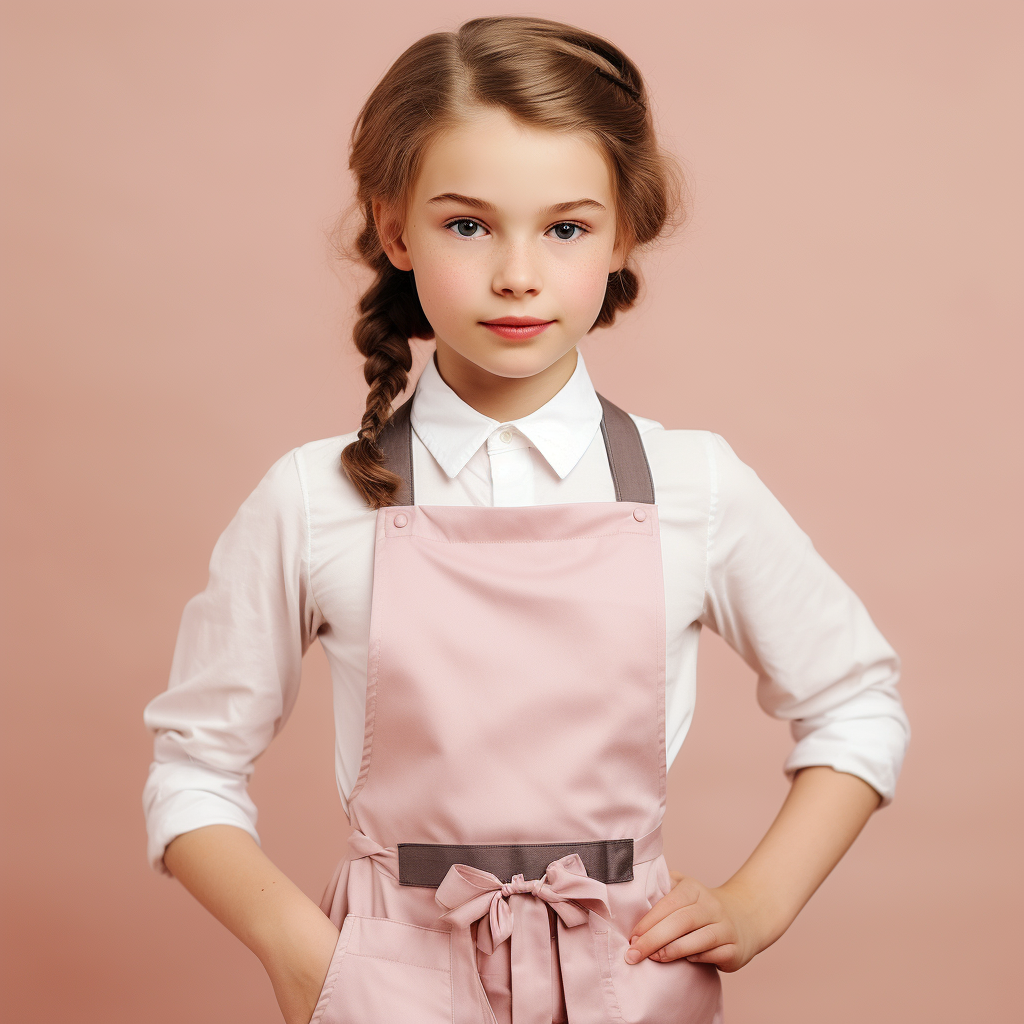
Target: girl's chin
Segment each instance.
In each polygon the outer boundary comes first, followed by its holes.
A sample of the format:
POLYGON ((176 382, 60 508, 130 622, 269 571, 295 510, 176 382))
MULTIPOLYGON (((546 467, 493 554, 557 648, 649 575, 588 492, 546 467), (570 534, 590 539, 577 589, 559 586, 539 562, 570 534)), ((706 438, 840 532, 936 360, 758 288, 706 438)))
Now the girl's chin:
POLYGON ((438 357, 440 366, 449 355, 446 349, 453 353, 456 362, 467 362, 497 376, 519 378, 534 376, 544 371, 574 350, 575 344, 566 347, 564 343, 553 347, 543 334, 529 340, 506 342, 497 336, 485 346, 474 345, 455 348, 444 342, 438 344, 438 357))

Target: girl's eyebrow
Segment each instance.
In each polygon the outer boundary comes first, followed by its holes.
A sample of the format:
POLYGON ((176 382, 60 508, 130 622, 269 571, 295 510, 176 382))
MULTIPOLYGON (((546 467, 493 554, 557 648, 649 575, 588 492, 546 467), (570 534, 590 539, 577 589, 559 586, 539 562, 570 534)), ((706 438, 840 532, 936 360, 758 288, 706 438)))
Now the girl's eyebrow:
MULTIPOLYGON (((495 206, 484 200, 455 193, 443 193, 428 200, 428 204, 441 204, 447 202, 452 202, 472 208, 488 212, 495 212, 495 206)), ((581 208, 606 209, 604 205, 595 200, 587 198, 556 204, 543 211, 548 214, 558 214, 581 208)))

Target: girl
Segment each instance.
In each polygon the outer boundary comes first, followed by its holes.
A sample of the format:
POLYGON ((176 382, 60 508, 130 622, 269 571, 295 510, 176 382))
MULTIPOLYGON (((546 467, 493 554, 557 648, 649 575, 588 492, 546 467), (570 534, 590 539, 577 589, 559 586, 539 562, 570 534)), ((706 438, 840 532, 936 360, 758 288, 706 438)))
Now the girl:
POLYGON ((613 44, 579 29, 534 18, 484 18, 421 40, 400 57, 368 99, 353 130, 351 165, 364 218, 357 251, 376 273, 354 334, 370 389, 360 431, 289 451, 270 469, 216 544, 207 589, 186 606, 167 691, 146 708, 157 751, 145 792, 152 865, 172 874, 262 959, 289 1024, 388 1021, 522 1024, 722 1021, 720 970, 736 971, 782 934, 879 804, 890 801, 909 732, 896 689, 898 661, 856 597, 830 569, 775 499, 721 438, 628 415, 595 392, 576 344, 633 304, 639 289, 633 258, 664 229, 677 201, 672 165, 657 145, 641 73, 613 44), (681 746, 692 713, 698 636, 702 625, 720 632, 758 672, 761 706, 792 723, 791 792, 771 829, 739 872, 717 889, 669 871, 660 847, 667 767, 681 746), (255 759, 285 722, 296 696, 302 655, 314 637, 325 647, 334 681, 339 791, 353 827, 349 851, 318 908, 261 853, 246 784, 255 759), (437 350, 408 402, 392 410, 408 379, 411 337, 435 338, 437 350))

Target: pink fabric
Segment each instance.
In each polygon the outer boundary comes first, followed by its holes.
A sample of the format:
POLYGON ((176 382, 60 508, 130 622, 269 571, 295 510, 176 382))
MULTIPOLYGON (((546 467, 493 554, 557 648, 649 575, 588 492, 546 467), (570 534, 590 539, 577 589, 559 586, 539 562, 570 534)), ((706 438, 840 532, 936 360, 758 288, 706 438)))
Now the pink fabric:
POLYGON ((574 1009, 589 1004, 594 1019, 601 1020, 602 1008, 597 1000, 603 983, 599 963, 587 945, 566 934, 567 930, 589 924, 591 912, 607 919, 610 915, 604 883, 588 877, 580 857, 574 853, 550 864, 543 879, 525 880, 521 873, 505 884, 493 874, 465 865, 452 865, 436 893, 436 902, 447 911, 440 918, 462 929, 478 921, 477 947, 490 957, 498 945, 510 939, 512 1015, 513 1024, 550 1024, 552 1017, 552 967, 549 945, 549 920, 545 904, 557 914, 560 951, 576 946, 576 956, 559 956, 563 982, 571 992, 565 999, 574 1009))
POLYGON ((503 881, 469 865, 452 865, 439 889, 398 884, 398 843, 550 843, 646 837, 661 824, 665 806, 664 599, 657 507, 605 502, 514 508, 415 506, 381 509, 377 516, 365 738, 361 771, 350 800, 351 852, 335 874, 322 905, 343 931, 313 1021, 328 1024, 400 1020, 462 1024, 601 1024, 606 1021, 711 1024, 721 1020, 720 983, 715 968, 681 961, 627 965, 623 957, 631 928, 671 886, 663 855, 637 852, 632 881, 606 884, 590 877, 575 853, 550 863, 542 880, 503 881))

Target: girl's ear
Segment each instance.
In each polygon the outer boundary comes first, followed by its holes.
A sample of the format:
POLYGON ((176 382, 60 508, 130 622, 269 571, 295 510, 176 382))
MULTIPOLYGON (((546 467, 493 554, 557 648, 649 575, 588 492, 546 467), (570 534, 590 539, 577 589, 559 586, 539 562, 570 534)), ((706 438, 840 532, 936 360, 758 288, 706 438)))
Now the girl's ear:
POLYGON ((372 203, 374 221, 378 235, 385 253, 392 264, 399 270, 408 271, 412 270, 412 263, 396 218, 389 209, 385 207, 381 200, 374 199, 372 203))
POLYGON ((620 271, 625 266, 630 254, 630 247, 624 239, 620 239, 616 243, 612 253, 612 257, 609 272, 614 273, 620 271))

